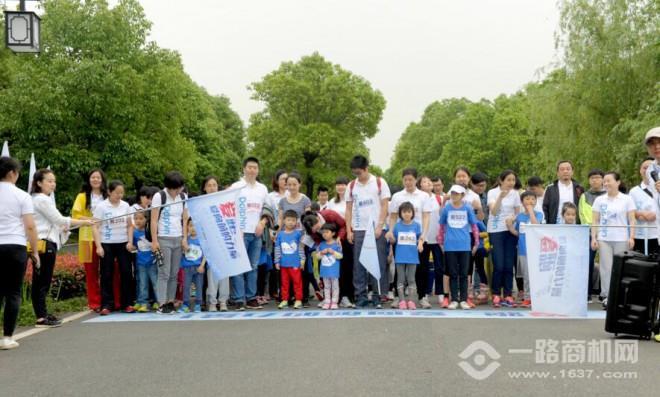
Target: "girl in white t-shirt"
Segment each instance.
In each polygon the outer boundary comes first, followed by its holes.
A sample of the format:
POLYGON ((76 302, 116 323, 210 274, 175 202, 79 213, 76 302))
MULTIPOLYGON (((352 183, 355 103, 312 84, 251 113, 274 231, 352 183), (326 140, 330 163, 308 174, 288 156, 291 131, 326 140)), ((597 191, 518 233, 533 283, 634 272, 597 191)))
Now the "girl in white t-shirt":
POLYGON ((634 247, 635 223, 635 217, 636 205, 631 197, 621 192, 622 188, 619 174, 615 172, 607 172, 602 180, 607 193, 596 198, 592 206, 593 218, 591 237, 592 250, 599 249, 600 265, 601 295, 603 299, 603 307, 606 308, 611 276, 612 266, 614 256, 634 247))
POLYGON ((101 315, 108 315, 114 308, 113 284, 114 272, 114 261, 118 261, 121 283, 120 291, 121 307, 125 313, 131 313, 135 312, 131 301, 134 283, 131 266, 131 260, 128 248, 128 242, 132 240, 131 219, 130 215, 131 210, 129 204, 122 200, 124 193, 124 186, 122 182, 114 180, 108 186, 108 198, 97 205, 93 213, 94 218, 98 219, 100 223, 95 223, 93 229, 96 252, 101 259, 101 315))
POLYGON ((515 307, 515 301, 512 296, 513 282, 513 272, 517 257, 517 238, 508 230, 505 222, 507 218, 514 217, 520 212, 521 202, 516 186, 517 176, 513 170, 505 170, 498 176, 498 185, 487 193, 487 203, 489 207, 489 214, 487 229, 492 249, 493 271, 491 287, 493 296, 492 301, 494 308, 503 305, 507 307, 515 307))

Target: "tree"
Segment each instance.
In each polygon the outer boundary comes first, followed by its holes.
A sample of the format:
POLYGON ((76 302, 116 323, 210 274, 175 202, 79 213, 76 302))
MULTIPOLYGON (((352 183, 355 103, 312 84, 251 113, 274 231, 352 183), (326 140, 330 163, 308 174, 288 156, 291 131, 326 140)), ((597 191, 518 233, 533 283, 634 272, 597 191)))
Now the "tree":
POLYGON ((368 81, 326 61, 321 55, 315 53, 300 59, 297 63, 285 62, 276 70, 251 85, 253 99, 264 102, 266 109, 251 116, 247 135, 250 152, 261 160, 263 173, 267 175, 280 168, 300 171, 306 185, 307 194, 311 196, 316 185, 330 185, 338 174, 350 174, 349 163, 352 156, 358 153, 367 153, 365 140, 376 135, 385 105, 385 100, 380 92, 373 89, 368 81))

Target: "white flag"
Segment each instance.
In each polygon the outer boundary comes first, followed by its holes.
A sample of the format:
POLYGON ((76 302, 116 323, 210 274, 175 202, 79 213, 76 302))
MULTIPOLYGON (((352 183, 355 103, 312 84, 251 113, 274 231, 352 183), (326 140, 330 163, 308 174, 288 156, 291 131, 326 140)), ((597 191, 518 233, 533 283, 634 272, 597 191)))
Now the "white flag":
POLYGON ((373 221, 370 219, 368 223, 368 228, 365 235, 359 258, 359 261, 366 270, 375 278, 379 280, 381 276, 380 271, 380 267, 377 248, 373 221))
POLYGON ((9 147, 8 145, 8 141, 4 141, 4 143, 2 149, 1 157, 10 157, 9 147))
POLYGON ((220 280, 252 270, 242 236, 237 226, 236 201, 241 189, 232 189, 193 198, 188 201, 188 209, 193 221, 202 250, 215 280, 220 280))
POLYGON ((589 268, 589 225, 522 225, 526 243, 532 306, 532 312, 579 317, 587 317, 587 291, 589 268))
POLYGON ((28 193, 32 193, 31 191, 33 180, 34 175, 36 172, 36 163, 34 153, 31 154, 29 169, 29 177, 27 191, 28 193))

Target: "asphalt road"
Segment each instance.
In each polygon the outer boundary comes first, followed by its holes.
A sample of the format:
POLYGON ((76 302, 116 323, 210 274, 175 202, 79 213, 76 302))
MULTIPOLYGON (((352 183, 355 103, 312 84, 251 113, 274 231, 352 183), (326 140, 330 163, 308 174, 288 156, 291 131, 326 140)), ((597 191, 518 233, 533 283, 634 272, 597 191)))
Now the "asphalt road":
MULTIPOLYGON (((587 363, 578 364, 562 363, 565 341, 578 340, 572 344, 589 351, 588 342, 593 340, 614 346, 614 340, 603 331, 603 320, 536 320, 395 318, 211 321, 84 323, 90 317, 22 339, 20 349, 0 352, 0 396, 7 396, 274 396, 474 396, 587 396, 657 396, 660 388, 660 344, 650 341, 639 341, 636 362, 601 364, 587 363), (536 356, 538 344, 551 344, 556 339, 560 356, 557 364, 544 363, 536 356), (458 355, 476 340, 491 344, 499 358, 491 359, 481 349, 464 360, 458 355), (470 362, 474 369, 482 370, 493 362, 497 369, 484 380, 475 380, 459 366, 460 361, 470 362)), ((544 348, 538 352, 552 352, 544 348)))

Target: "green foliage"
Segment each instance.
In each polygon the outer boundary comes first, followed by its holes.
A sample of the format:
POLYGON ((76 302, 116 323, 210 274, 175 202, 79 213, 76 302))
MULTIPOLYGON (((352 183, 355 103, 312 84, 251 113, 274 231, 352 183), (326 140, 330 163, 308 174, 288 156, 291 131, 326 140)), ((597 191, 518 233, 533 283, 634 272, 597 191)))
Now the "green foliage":
POLYGON ((103 0, 51 0, 44 3, 45 13, 42 20, 43 52, 38 56, 6 56, 6 50, 0 51, 0 68, 7 76, 0 74, 0 139, 10 140, 12 155, 25 163, 33 151, 40 167, 51 166, 58 176, 58 204, 64 212, 68 209, 82 182, 82 176, 95 167, 103 168, 111 179, 116 178, 135 188, 145 184, 160 184, 164 173, 173 169, 179 169, 188 180, 191 190, 196 190, 200 181, 208 174, 215 174, 226 184, 239 176, 236 162, 245 152, 243 125, 237 115, 231 109, 227 98, 212 96, 194 83, 184 71, 179 55, 175 52, 163 49, 146 40, 151 26, 137 0, 122 0, 113 9, 103 0))
POLYGON ((271 175, 278 169, 296 170, 301 173, 310 196, 315 186, 322 184, 331 186, 338 174, 350 175, 349 163, 352 156, 358 153, 368 153, 364 141, 374 136, 385 105, 385 100, 380 92, 373 89, 366 80, 330 63, 317 53, 302 58, 297 63, 285 62, 275 71, 267 75, 259 82, 253 83, 250 88, 253 92, 253 99, 264 102, 266 109, 252 115, 247 135, 251 154, 259 158, 262 163, 262 175, 271 175))

